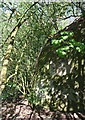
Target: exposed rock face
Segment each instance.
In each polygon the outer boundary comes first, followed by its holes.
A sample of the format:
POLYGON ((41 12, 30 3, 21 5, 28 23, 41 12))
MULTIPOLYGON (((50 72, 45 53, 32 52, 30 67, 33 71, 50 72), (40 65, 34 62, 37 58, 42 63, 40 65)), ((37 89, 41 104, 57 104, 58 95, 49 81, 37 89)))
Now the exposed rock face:
POLYGON ((56 61, 56 64, 52 62, 52 64, 50 64, 50 70, 52 75, 56 73, 57 75, 62 76, 60 75, 65 75, 71 73, 75 71, 75 66, 74 68, 73 60, 71 59, 67 60, 69 59, 60 59, 56 61))
POLYGON ((40 67, 39 68, 39 69, 41 68, 46 64, 48 64, 52 61, 51 67, 53 63, 53 67, 54 69, 54 65, 56 70, 54 71, 58 73, 58 75, 64 75, 72 72, 73 70, 74 59, 73 55, 72 58, 69 54, 69 57, 63 59, 59 58, 56 54, 56 49, 53 49, 51 43, 50 45, 51 41, 50 43, 51 40, 59 38, 61 35, 60 33, 63 31, 69 31, 74 33, 73 39, 74 37, 75 41, 80 42, 81 42, 85 43, 85 18, 83 17, 79 18, 79 19, 74 21, 73 23, 57 33, 50 37, 46 44, 45 45, 40 52, 39 56, 38 56, 36 68, 40 67))
POLYGON ((81 55, 83 54, 77 52, 74 50, 72 51, 63 58, 60 58, 56 53, 56 48, 53 48, 52 44, 51 43, 52 40, 55 39, 57 40, 61 35, 60 33, 64 31, 74 32, 73 33, 75 34, 71 37, 77 42, 80 42, 85 44, 85 17, 82 17, 77 20, 76 19, 73 23, 57 33, 50 37, 46 44, 45 44, 40 52, 39 57, 38 55, 37 63, 36 67, 38 72, 39 72, 40 78, 38 78, 39 82, 39 84, 37 85, 39 89, 38 91, 43 88, 44 88, 44 95, 46 92, 46 95, 44 96, 48 97, 48 102, 50 97, 50 102, 48 103, 53 105, 51 106, 55 106, 58 108, 59 105, 63 106, 62 104, 64 104, 64 107, 62 107, 62 110, 69 111, 71 110, 76 111, 84 111, 85 107, 84 99, 85 97, 84 91, 85 81, 85 55, 81 55), (79 109, 78 107, 77 105, 79 105, 79 109), (60 102, 61 100, 62 102, 62 103, 60 102))

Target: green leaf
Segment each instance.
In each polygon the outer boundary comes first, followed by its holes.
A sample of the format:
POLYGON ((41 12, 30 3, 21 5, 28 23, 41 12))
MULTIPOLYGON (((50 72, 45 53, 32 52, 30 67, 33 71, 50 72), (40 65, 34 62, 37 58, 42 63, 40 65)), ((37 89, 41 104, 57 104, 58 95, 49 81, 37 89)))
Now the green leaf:
POLYGON ((13 87, 16 87, 16 84, 13 84, 13 87))
POLYGON ((68 10, 67 13, 71 12, 73 10, 68 10))
POLYGON ((60 52, 58 51, 60 50, 56 50, 56 53, 60 52))
POLYGON ((67 31, 62 32, 60 33, 61 35, 68 34, 70 33, 67 31))
POLYGON ((73 39, 68 40, 73 43, 74 42, 76 41, 73 39))
POLYGON ((72 44, 68 47, 74 48, 74 46, 72 44))
POLYGON ((68 8, 67 7, 65 8, 64 6, 63 10, 67 10, 68 8))
POLYGON ((62 36, 63 40, 69 39, 68 38, 69 36, 62 36))
POLYGON ((58 44, 62 42, 64 40, 62 39, 58 40, 52 40, 52 44, 58 44))
POLYGON ((65 50, 69 50, 69 46, 66 46, 62 49, 65 50))
POLYGON ((67 54, 65 53, 67 52, 63 51, 63 47, 61 51, 61 49, 56 50, 56 53, 61 57, 63 57, 67 54))
POLYGON ((81 52, 81 49, 78 47, 76 47, 76 50, 79 52, 81 52))
POLYGON ((37 103, 36 100, 33 100, 33 104, 36 104, 37 103))
POLYGON ((51 40, 53 41, 50 43, 54 44, 55 42, 55 40, 51 40))
POLYGON ((52 32, 51 33, 52 35, 56 33, 56 32, 55 28, 52 28, 52 32))
POLYGON ((66 55, 66 52, 62 51, 62 55, 66 55))
POLYGON ((57 40, 56 39, 55 44, 58 44, 59 42, 59 40, 57 40))
POLYGON ((70 32, 70 36, 74 35, 73 34, 73 32, 70 32))
POLYGON ((61 11, 60 16, 62 16, 66 13, 64 12, 62 12, 61 11))

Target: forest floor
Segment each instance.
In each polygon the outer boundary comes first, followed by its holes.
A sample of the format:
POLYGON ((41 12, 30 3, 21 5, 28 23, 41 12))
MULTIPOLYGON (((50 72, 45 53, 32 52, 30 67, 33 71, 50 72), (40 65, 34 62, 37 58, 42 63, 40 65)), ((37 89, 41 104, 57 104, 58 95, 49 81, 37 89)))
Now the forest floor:
POLYGON ((55 112, 55 113, 45 109, 43 110, 37 110, 39 111, 35 110, 33 111, 30 106, 29 104, 28 106, 28 101, 26 99, 22 99, 18 101, 13 103, 14 102, 9 102, 9 103, 5 101, 4 103, 3 101, 2 108, 2 119, 0 120, 85 120, 85 115, 79 112, 77 113, 72 114, 70 113, 65 113, 55 112))

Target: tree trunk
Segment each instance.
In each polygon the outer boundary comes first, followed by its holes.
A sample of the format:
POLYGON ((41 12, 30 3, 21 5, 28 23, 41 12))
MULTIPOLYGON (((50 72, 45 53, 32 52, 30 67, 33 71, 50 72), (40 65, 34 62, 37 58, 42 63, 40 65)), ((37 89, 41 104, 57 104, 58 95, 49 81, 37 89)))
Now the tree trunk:
POLYGON ((4 59, 3 65, 1 73, 0 87, 1 88, 0 92, 0 96, 2 92, 5 87, 6 81, 6 74, 9 60, 12 48, 14 41, 14 39, 19 28, 19 26, 18 26, 16 27, 15 28, 12 33, 11 35, 10 42, 10 43, 7 49, 6 55, 4 59))
POLYGON ((23 20, 23 22, 22 19, 25 15, 27 13, 27 11, 29 11, 33 6, 36 5, 38 2, 34 2, 34 4, 30 6, 29 8, 26 9, 26 11, 23 13, 22 17, 19 20, 15 28, 13 29, 13 31, 11 32, 10 44, 9 45, 6 53, 6 55, 3 63, 3 67, 2 67, 1 76, 0 76, 1 80, 0 80, 0 96, 1 96, 2 92, 5 87, 5 84, 9 81, 6 81, 6 72, 7 72, 7 68, 8 68, 9 57, 10 58, 11 50, 12 50, 12 47, 14 42, 15 37, 18 30, 19 28, 26 20, 29 19, 31 15, 29 17, 23 20), (22 21, 22 22, 21 21, 22 21))

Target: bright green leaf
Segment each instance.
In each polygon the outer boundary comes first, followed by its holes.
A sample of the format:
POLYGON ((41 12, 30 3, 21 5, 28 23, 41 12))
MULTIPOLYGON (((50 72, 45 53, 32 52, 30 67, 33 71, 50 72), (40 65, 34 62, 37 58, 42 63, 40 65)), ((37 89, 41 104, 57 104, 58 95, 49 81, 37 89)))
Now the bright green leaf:
POLYGON ((62 36, 63 40, 69 39, 68 38, 69 36, 62 36))
POLYGON ((73 32, 70 32, 70 36, 74 35, 73 34, 73 32))
POLYGON ((81 49, 78 47, 76 47, 76 50, 79 52, 81 52, 81 49))
POLYGON ((67 31, 62 32, 60 33, 61 35, 68 34, 70 33, 67 31))
POLYGON ((66 55, 66 52, 62 51, 62 55, 66 55))

